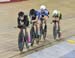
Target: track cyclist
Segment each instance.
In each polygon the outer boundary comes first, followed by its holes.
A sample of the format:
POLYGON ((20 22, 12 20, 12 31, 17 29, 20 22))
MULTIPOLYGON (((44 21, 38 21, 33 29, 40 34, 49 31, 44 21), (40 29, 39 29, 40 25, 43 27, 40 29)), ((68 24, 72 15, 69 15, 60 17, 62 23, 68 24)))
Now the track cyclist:
POLYGON ((46 7, 45 5, 41 5, 40 8, 39 12, 40 11, 41 18, 43 18, 45 22, 46 25, 46 22, 49 17, 49 12, 46 7))
POLYGON ((26 16, 23 11, 21 11, 18 13, 17 24, 18 22, 18 27, 21 31, 21 28, 23 28, 24 35, 25 33, 25 29, 26 29, 28 36, 28 40, 27 38, 29 47, 31 44, 31 40, 29 28, 28 25, 29 27, 29 22, 27 14, 26 16))
POLYGON ((37 10, 33 9, 30 9, 29 15, 31 20, 31 21, 34 25, 35 35, 36 33, 35 38, 38 38, 40 34, 40 29, 39 28, 40 24, 39 26, 40 23, 38 23, 40 14, 37 10))
MULTIPOLYGON (((62 19, 62 15, 60 11, 56 10, 54 10, 52 14, 53 20, 51 21, 55 24, 52 26, 56 25, 57 27, 58 38, 60 39, 61 37, 60 24, 60 20, 62 19)), ((56 39, 57 35, 53 34, 54 35, 54 39, 56 39)), ((54 27, 54 29, 55 29, 55 28, 54 27)), ((53 30, 53 32, 54 32, 54 31, 53 30)))
MULTIPOLYGON (((43 24, 43 30, 45 27, 45 25, 47 29, 47 21, 49 18, 49 12, 46 7, 45 5, 41 5, 40 8, 39 13, 40 11, 40 16, 41 24, 43 24)), ((46 29, 45 33, 47 31, 46 29)))

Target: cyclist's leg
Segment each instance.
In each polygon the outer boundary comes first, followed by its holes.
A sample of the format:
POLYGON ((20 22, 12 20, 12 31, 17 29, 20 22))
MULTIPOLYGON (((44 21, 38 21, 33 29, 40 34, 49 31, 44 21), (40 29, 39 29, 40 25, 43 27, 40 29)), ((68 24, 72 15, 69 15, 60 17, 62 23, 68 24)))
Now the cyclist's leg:
POLYGON ((26 31, 25 31, 27 34, 27 39, 26 37, 28 45, 30 46, 31 44, 31 39, 30 32, 30 28, 28 27, 26 27, 26 31))
POLYGON ((47 20, 44 20, 44 29, 46 33, 47 30, 47 20))
POLYGON ((34 36, 36 39, 37 35, 37 30, 36 26, 37 28, 37 23, 35 22, 33 26, 34 28, 34 36))
POLYGON ((41 18, 40 30, 42 36, 43 32, 43 19, 41 18))
POLYGON ((46 20, 43 20, 43 39, 45 40, 46 39, 47 31, 47 27, 46 20))
POLYGON ((44 23, 44 28, 46 32, 47 30, 46 31, 47 28, 47 24, 48 16, 45 16, 44 23))
POLYGON ((37 25, 38 36, 39 34, 40 36, 40 30, 41 20, 38 20, 37 25))
POLYGON ((28 39, 29 42, 31 42, 30 30, 30 28, 29 27, 25 28, 27 29, 28 39))
POLYGON ((33 26, 34 27, 34 31, 36 34, 36 24, 35 22, 33 26))
POLYGON ((41 21, 42 27, 43 32, 44 31, 46 23, 46 19, 43 17, 41 21))
POLYGON ((44 19, 42 25, 43 23, 43 31, 45 26, 45 21, 44 19))

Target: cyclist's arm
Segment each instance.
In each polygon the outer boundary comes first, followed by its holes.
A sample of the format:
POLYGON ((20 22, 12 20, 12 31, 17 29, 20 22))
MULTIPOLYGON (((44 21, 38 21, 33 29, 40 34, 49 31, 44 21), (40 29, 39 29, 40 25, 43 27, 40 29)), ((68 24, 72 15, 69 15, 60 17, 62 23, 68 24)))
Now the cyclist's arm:
POLYGON ((19 17, 17 20, 18 25, 16 26, 19 28, 21 28, 22 27, 20 21, 19 17))
POLYGON ((27 15, 25 15, 24 18, 24 25, 27 26, 29 25, 29 20, 27 15))
POLYGON ((36 19, 34 20, 32 20, 32 22, 36 22, 38 20, 36 19))
POLYGON ((63 19, 62 18, 62 14, 60 12, 59 20, 63 19))
POLYGON ((21 25, 19 17, 17 20, 18 26, 21 25))
POLYGON ((38 16, 35 16, 37 17, 33 20, 31 21, 33 22, 37 22, 38 18, 38 16))
POLYGON ((44 17, 47 21, 49 17, 49 12, 47 12, 49 11, 45 12, 45 13, 44 17))
POLYGON ((47 9, 45 12, 45 16, 44 16, 46 20, 49 18, 49 11, 47 9))
POLYGON ((48 16, 48 19, 50 14, 48 10, 47 9, 45 12, 46 16, 48 16))

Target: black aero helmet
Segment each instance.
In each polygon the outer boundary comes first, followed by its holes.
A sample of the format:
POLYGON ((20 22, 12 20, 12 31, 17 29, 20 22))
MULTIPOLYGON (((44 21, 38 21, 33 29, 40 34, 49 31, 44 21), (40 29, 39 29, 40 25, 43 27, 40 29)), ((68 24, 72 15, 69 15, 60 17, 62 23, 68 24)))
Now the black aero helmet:
POLYGON ((31 15, 35 14, 35 9, 31 9, 29 13, 31 15))
POLYGON ((24 12, 20 11, 18 14, 18 16, 23 16, 24 14, 24 12))

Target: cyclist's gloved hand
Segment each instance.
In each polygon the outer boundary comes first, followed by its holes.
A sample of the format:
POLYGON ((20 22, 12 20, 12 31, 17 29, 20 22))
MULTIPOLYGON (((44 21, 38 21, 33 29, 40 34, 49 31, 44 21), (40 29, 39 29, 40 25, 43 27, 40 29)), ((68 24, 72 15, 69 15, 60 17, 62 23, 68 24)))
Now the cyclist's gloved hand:
POLYGON ((22 25, 19 25, 16 27, 21 28, 22 28, 22 25))

